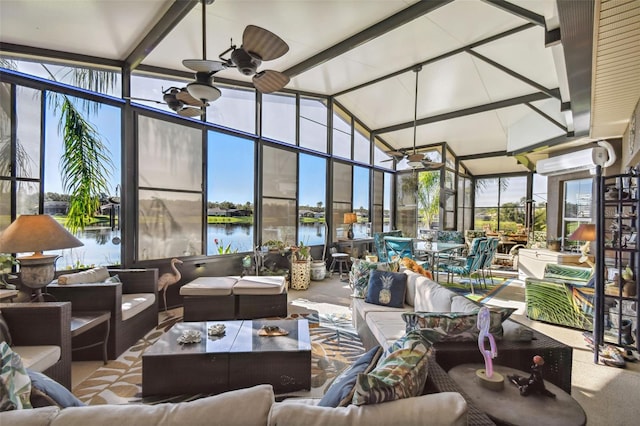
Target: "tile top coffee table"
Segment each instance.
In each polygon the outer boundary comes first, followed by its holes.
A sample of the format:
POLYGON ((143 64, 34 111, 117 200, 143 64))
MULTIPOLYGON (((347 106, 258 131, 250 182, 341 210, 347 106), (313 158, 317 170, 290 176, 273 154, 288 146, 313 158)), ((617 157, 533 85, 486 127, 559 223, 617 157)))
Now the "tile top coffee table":
POLYGON ((476 370, 484 368, 484 364, 463 364, 452 368, 448 372, 449 376, 464 390, 477 406, 498 423, 523 426, 532 425, 559 426, 586 425, 586 414, 580 405, 566 392, 545 380, 545 388, 555 394, 556 398, 537 395, 521 396, 517 387, 508 381, 507 375, 518 375, 527 378, 531 374, 504 366, 494 365, 494 370, 503 375, 505 379, 504 389, 499 391, 488 390, 476 382, 476 370))
POLYGON ((258 320, 187 322, 177 323, 142 355, 142 396, 157 395, 171 395, 205 393, 210 394, 262 384, 272 384, 276 393, 281 393, 310 388, 311 372, 311 349, 308 320, 258 320), (177 340, 185 330, 199 330, 202 337, 201 343, 179 344, 177 340), (259 336, 258 332, 263 325, 277 326, 289 332, 287 336, 259 336), (207 336, 208 327, 215 324, 224 324, 227 332, 221 337, 207 336))

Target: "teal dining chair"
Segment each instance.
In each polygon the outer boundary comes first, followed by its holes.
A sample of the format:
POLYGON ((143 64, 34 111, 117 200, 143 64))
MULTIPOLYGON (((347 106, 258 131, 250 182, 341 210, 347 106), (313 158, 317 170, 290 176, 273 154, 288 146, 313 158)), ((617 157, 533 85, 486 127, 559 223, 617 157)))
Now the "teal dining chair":
POLYGON ((478 272, 482 264, 488 241, 483 238, 477 238, 472 241, 472 245, 470 250, 470 254, 466 257, 462 263, 445 263, 440 266, 447 274, 447 283, 453 282, 453 276, 458 275, 463 278, 468 278, 470 283, 472 293, 474 293, 474 283, 471 275, 478 272))

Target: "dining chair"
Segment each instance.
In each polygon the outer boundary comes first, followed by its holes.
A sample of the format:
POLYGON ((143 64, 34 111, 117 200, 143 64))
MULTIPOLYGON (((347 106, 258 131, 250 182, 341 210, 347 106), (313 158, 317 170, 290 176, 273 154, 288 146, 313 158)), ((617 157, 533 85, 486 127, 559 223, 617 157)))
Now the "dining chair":
POLYGON ((408 237, 404 237, 384 236, 385 249, 386 253, 389 260, 391 260, 395 257, 399 258, 408 257, 414 260, 414 243, 413 238, 408 237))
POLYGON ((480 268, 482 276, 482 280, 485 288, 487 288, 486 281, 487 274, 491 280, 492 285, 493 283, 493 278, 491 266, 495 258, 498 249, 499 239, 494 237, 487 238, 487 243, 481 267, 480 268))
POLYGON ((472 241, 472 245, 470 252, 474 253, 467 256, 463 264, 451 263, 443 263, 441 267, 447 274, 447 283, 453 282, 453 276, 458 275, 462 278, 468 278, 470 283, 472 295, 474 292, 474 283, 471 277, 471 275, 478 272, 482 264, 488 241, 482 238, 477 238, 472 241))

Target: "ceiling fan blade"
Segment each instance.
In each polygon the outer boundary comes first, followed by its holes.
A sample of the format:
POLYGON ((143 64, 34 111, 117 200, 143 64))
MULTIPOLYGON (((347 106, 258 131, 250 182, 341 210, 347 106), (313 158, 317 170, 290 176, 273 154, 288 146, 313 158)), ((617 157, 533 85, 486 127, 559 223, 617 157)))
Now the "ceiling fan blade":
POLYGON ((193 107, 185 107, 177 111, 178 115, 185 117, 194 117, 202 115, 203 111, 201 109, 193 107))
POLYGON ((253 76, 252 81, 257 90, 263 93, 271 93, 279 90, 286 86, 290 80, 288 76, 280 72, 271 70, 266 70, 260 72, 253 76))
POLYGON ((199 107, 205 106, 205 103, 189 94, 189 93, 186 89, 182 89, 177 93, 175 95, 176 99, 182 102, 187 105, 199 107))
POLYGON ((423 165, 426 170, 436 170, 444 166, 444 163, 436 163, 429 161, 422 161, 423 165))
POLYGON ((198 72, 215 73, 222 70, 226 68, 226 64, 220 61, 215 60, 193 59, 186 59, 182 61, 184 66, 194 71, 198 72))
POLYGON ((166 103, 161 101, 150 99, 145 98, 129 97, 125 97, 124 99, 132 100, 133 101, 138 101, 151 102, 159 104, 164 104, 166 103))
POLYGON ((267 61, 275 59, 285 54, 289 49, 288 44, 278 36, 271 32, 258 26, 248 25, 245 29, 243 35, 243 41, 242 48, 250 53, 258 56, 263 61, 267 61))
POLYGON ((414 154, 416 153, 407 156, 408 163, 409 162, 422 162, 424 158, 424 155, 422 154, 414 154))

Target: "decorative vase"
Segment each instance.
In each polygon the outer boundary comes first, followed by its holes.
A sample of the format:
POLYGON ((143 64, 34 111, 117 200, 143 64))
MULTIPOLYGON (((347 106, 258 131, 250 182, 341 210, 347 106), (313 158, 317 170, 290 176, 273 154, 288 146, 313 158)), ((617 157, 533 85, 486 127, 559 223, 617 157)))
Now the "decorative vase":
POLYGON ((291 288, 295 290, 307 290, 309 286, 310 282, 310 260, 292 260, 291 283, 291 288))
POLYGON ((311 280, 318 281, 322 280, 325 278, 326 274, 326 266, 324 261, 320 260, 315 260, 317 261, 312 261, 310 269, 311 275, 311 280))

